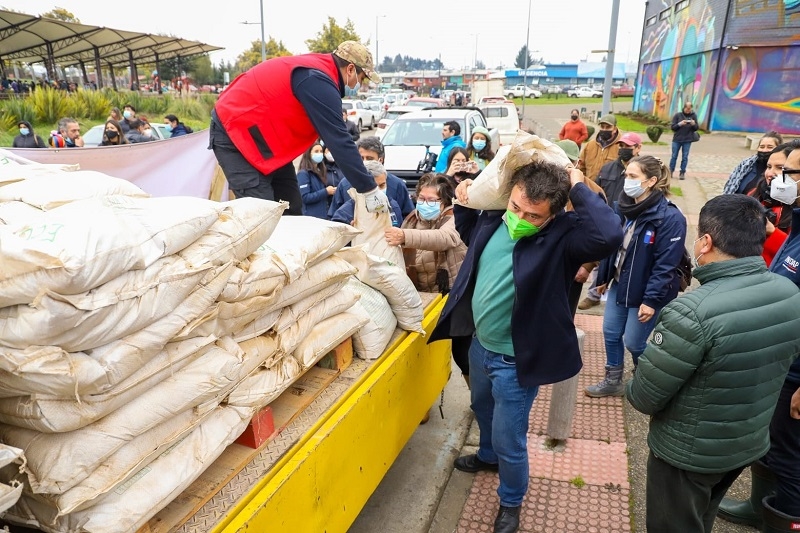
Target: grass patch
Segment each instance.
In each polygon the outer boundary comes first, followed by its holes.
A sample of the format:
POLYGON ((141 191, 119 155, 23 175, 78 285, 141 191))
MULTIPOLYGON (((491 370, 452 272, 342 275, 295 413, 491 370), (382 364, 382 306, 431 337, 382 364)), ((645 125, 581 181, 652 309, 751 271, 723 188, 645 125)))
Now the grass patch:
POLYGON ((617 127, 621 130, 625 132, 634 132, 641 133, 646 135, 646 128, 650 125, 643 122, 627 116, 621 115, 616 115, 617 127))
POLYGON ((568 482, 577 488, 583 488, 586 484, 584 480, 581 476, 576 476, 576 477, 570 480, 568 482))
POLYGON ((656 146, 654 145, 663 146, 667 146, 669 143, 661 141, 655 143, 650 141, 643 141, 642 145, 651 145, 656 146))
MULTIPOLYGON (((602 106, 602 98, 570 98, 565 94, 543 94, 541 98, 533 98, 531 97, 525 98, 525 105, 551 105, 558 104, 571 105, 580 109, 580 107, 587 107, 586 104, 597 105, 600 109, 602 106)), ((614 102, 633 102, 633 97, 620 97, 612 99, 612 107, 614 102)), ((522 98, 513 98, 514 103, 518 105, 522 104, 522 98)))
POLYGON ((683 197, 683 192, 681 188, 677 186, 672 186, 671 185, 670 190, 671 195, 679 197, 683 197))

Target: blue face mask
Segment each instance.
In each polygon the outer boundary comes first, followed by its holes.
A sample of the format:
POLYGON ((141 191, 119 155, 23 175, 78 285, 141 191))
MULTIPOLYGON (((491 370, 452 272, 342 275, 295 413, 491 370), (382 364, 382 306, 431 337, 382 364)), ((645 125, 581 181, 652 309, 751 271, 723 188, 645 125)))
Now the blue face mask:
POLYGON ((355 86, 351 88, 345 80, 345 86, 344 90, 345 96, 351 98, 357 96, 361 85, 358 79, 358 75, 356 75, 356 81, 355 86))
POLYGON ((416 206, 418 214, 422 219, 427 220, 432 220, 436 218, 440 215, 441 207, 441 202, 435 202, 433 206, 425 202, 418 201, 416 206))
POLYGON ((173 128, 171 124, 167 124, 165 128, 167 132, 171 133, 173 130, 173 128))
POLYGON ((311 154, 311 159, 315 164, 319 164, 323 161, 324 157, 323 153, 319 152, 317 152, 311 154))
POLYGON ((25 136, 29 134, 30 132, 31 131, 27 128, 20 128, 19 131, 21 135, 25 136))
POLYGON ((480 152, 482 150, 486 147, 486 141, 484 140, 473 140, 473 147, 476 151, 480 152))

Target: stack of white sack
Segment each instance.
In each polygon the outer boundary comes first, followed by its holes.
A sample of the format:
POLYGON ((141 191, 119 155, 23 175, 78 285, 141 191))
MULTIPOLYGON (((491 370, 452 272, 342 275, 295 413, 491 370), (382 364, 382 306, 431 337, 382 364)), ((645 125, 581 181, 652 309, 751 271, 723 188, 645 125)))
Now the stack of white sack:
MULTIPOLYGON (((21 495, 23 487, 22 483, 16 480, 11 480, 8 484, 0 483, 0 517, 2 517, 4 512, 16 503, 21 495)), ((0 444, 0 469, 9 465, 13 468, 13 465, 22 465, 25 461, 24 455, 21 449, 16 448, 2 444, 0 444)))
MULTIPOLYGON (((6 519, 51 531, 128 531, 120 522, 141 524, 166 505, 244 430, 254 408, 223 405, 230 391, 256 370, 276 358, 277 343, 266 338, 252 346, 223 335, 178 339, 180 332, 214 306, 237 265, 266 241, 287 205, 255 199, 239 199, 223 204, 195 198, 149 198, 142 194, 108 196, 98 193, 77 201, 68 195, 45 197, 16 193, 3 196, 11 202, 1 205, 0 252, 0 441, 30 451, 25 466, 8 465, 0 470, 3 482, 24 483, 23 496, 6 514, 6 519), (119 495, 128 487, 149 496, 133 501, 119 495), (154 461, 159 464, 158 475, 146 475, 154 461), (29 209, 19 202, 32 203, 50 210, 29 209), (161 477, 170 469, 177 469, 175 476, 161 477), (190 446, 183 456, 174 452, 190 446)), ((40 180, 31 178, 15 184, 40 180)))

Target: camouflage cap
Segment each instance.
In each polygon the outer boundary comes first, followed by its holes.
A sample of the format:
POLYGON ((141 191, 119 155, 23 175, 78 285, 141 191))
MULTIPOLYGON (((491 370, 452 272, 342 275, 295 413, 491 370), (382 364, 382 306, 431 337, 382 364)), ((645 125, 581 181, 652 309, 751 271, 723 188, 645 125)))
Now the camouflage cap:
POLYGON ((362 44, 355 41, 343 41, 333 53, 337 56, 352 63, 364 71, 368 78, 375 83, 379 83, 382 81, 380 76, 375 72, 375 68, 373 58, 368 49, 362 44))

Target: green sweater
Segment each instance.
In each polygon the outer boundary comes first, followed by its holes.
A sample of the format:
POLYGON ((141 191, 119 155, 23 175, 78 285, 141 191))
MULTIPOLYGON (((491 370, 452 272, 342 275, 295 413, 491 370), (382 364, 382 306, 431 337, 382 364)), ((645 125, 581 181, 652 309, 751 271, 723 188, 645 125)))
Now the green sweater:
POLYGON ((506 224, 502 222, 487 244, 479 259, 475 288, 472 300, 472 306, 476 336, 483 347, 494 352, 511 356, 515 354, 513 346, 511 330, 511 318, 515 297, 515 289, 513 275, 513 250, 516 242, 510 238, 506 224))
POLYGON ((666 462, 680 469, 702 473, 722 473, 750 463, 764 455, 769 449, 769 424, 783 383, 790 365, 800 351, 800 291, 790 280, 768 272, 761 256, 710 263, 694 270, 694 274, 702 286, 675 299, 662 309, 651 340, 640 360, 634 379, 627 386, 627 398, 638 411, 651 415, 648 443, 653 453, 666 462))

